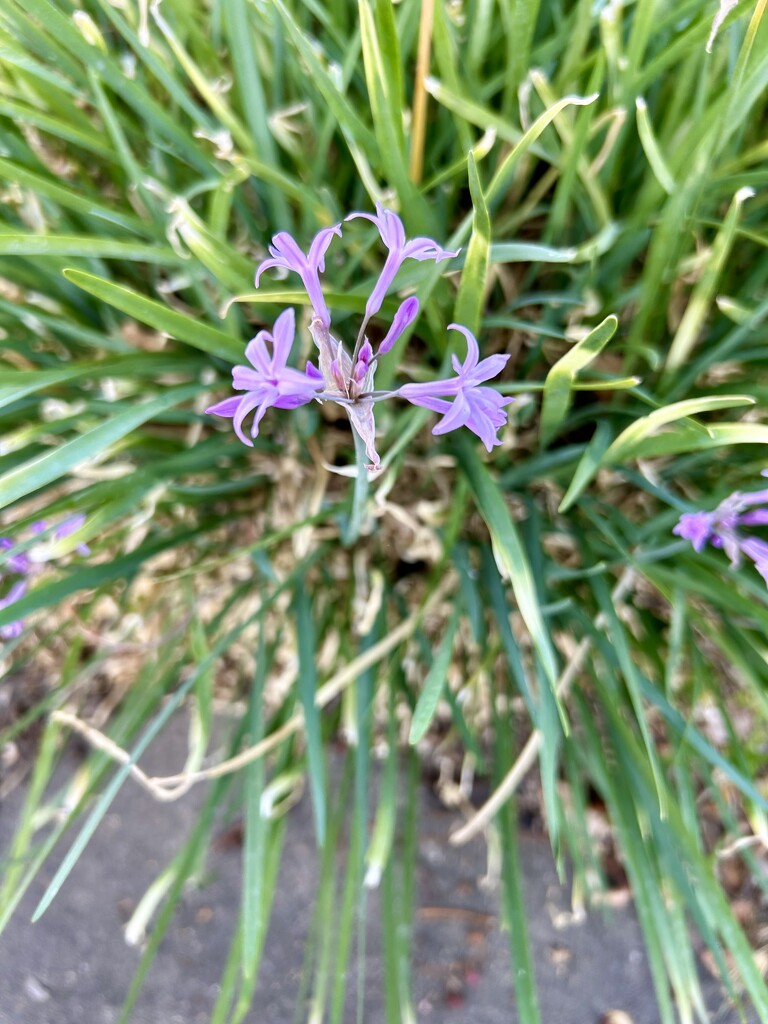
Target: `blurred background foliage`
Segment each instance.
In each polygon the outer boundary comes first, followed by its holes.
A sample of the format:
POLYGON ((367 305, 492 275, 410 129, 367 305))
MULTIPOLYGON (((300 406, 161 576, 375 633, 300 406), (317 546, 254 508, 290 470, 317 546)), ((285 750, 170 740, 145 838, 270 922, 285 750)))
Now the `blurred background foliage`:
MULTIPOLYGON (((26 597, 0 612, 0 626, 23 617, 26 630, 1 649, 8 699, 0 744, 21 752, 3 786, 26 782, 28 795, 0 888, 0 924, 5 924, 54 846, 68 849, 38 911, 49 905, 122 785, 144 785, 156 799, 178 799, 196 782, 209 786, 199 822, 128 925, 151 930, 125 1019, 188 880, 202 877, 208 843, 222 816, 244 819, 243 904, 213 1021, 242 1021, 252 1002, 276 883, 286 808, 308 786, 321 862, 317 914, 332 914, 331 941, 308 935, 305 992, 317 1019, 343 1020, 346 992, 343 970, 364 922, 366 884, 395 894, 381 923, 388 1021, 415 1020, 408 974, 419 771, 449 757, 455 776, 441 791, 471 832, 498 832, 504 856, 499 898, 510 933, 520 1019, 539 1020, 516 852, 519 783, 538 762, 536 795, 561 867, 572 865, 574 901, 590 903, 608 883, 607 857, 618 858, 635 896, 663 1023, 705 1017, 692 936, 699 935, 731 998, 746 997, 766 1020, 766 588, 751 566, 733 572, 720 552, 697 554, 670 533, 679 515, 757 485, 766 461, 766 100, 768 36, 764 2, 539 0, 326 0, 6 0, 0 11, 0 499, 4 534, 29 547, 29 525, 82 512, 86 525, 56 544, 26 597), (517 396, 501 445, 489 459, 471 435, 433 438, 425 411, 386 403, 379 422, 385 470, 365 488, 343 475, 355 463, 348 424, 321 406, 269 413, 252 451, 201 410, 224 395, 247 340, 289 303, 307 308, 294 279, 270 279, 254 294, 253 271, 275 231, 290 230, 305 247, 315 231, 378 201, 399 211, 408 231, 463 250, 448 266, 408 265, 397 285, 420 296, 423 315, 380 372, 380 382, 439 373, 454 318, 476 330, 483 351, 511 354, 501 389, 517 396), (175 779, 147 779, 140 755, 182 703, 191 717, 189 758, 175 779), (80 774, 62 789, 48 785, 72 729, 91 750, 80 774), (337 803, 328 782, 329 745, 342 737, 353 796, 337 803), (722 864, 736 857, 745 863, 738 894, 723 886, 722 864), (213 722, 224 707, 237 723, 223 741, 213 722), (498 794, 486 817, 474 819, 479 792, 498 794), (738 922, 730 904, 738 896, 754 909, 738 922)), ((351 341, 382 258, 373 229, 355 223, 330 250, 325 281, 337 333, 351 341)))

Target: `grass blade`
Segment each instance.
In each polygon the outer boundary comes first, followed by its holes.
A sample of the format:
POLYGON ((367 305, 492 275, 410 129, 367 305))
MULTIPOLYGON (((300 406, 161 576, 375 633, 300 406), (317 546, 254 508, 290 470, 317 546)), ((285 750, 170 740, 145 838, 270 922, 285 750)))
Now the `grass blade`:
POLYGON ((452 655, 453 643, 459 622, 460 614, 457 606, 451 617, 425 679, 413 714, 408 741, 412 746, 417 744, 424 736, 434 716, 445 682, 452 655))
POLYGON ((322 748, 320 713, 315 701, 317 690, 317 680, 315 662, 315 632, 309 594, 306 584, 302 583, 295 589, 294 608, 299 662, 298 695, 303 709, 308 757, 308 772, 313 804, 317 842, 320 848, 324 847, 326 831, 326 798, 327 786, 325 764, 322 748))
POLYGON ((187 315, 171 309, 154 300, 148 299, 131 289, 92 274, 77 270, 66 270, 63 275, 74 284, 97 299, 154 328, 208 353, 222 358, 232 363, 242 360, 244 347, 230 335, 187 315))
POLYGON ((468 156, 468 169, 469 187, 473 205, 472 233, 469 244, 456 303, 454 316, 456 322, 466 327, 475 334, 479 332, 482 309, 484 305, 490 253, 491 229, 490 220, 474 156, 471 151, 468 156))
POLYGON ((609 316, 571 349, 550 369, 545 382, 542 403, 540 433, 542 446, 548 444, 556 434, 566 416, 572 400, 572 389, 577 373, 588 365, 603 349, 617 329, 618 321, 615 316, 609 316))
POLYGON ((557 661, 541 608, 536 587, 528 558, 500 489, 487 470, 479 461, 465 438, 461 438, 457 445, 461 467, 468 479, 473 497, 490 533, 495 560, 502 576, 510 582, 521 614, 529 631, 549 683, 553 688, 557 679, 557 661))
POLYGON ((0 509, 60 478, 67 473, 100 456, 113 444, 145 422, 195 396, 203 390, 202 385, 190 385, 170 389, 158 397, 142 402, 115 415, 103 423, 57 448, 53 448, 0 476, 0 509))

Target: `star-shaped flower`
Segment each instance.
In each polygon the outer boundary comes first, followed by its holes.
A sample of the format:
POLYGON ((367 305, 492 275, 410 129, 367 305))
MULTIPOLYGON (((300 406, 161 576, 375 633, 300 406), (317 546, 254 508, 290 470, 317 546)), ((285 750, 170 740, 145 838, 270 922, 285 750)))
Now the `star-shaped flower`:
POLYGON ((768 526, 768 508, 757 508, 758 505, 768 505, 768 488, 754 492, 734 492, 711 512, 699 511, 683 514, 674 528, 673 533, 691 542, 695 552, 700 553, 708 543, 724 551, 733 566, 737 567, 744 556, 754 563, 756 569, 768 584, 768 542, 752 535, 744 533, 744 527, 768 526))
POLYGON ((315 237, 307 254, 301 250, 293 237, 286 232, 280 232, 275 235, 269 248, 270 258, 262 262, 256 271, 255 284, 258 288, 261 274, 268 268, 279 267, 298 273, 310 300, 315 315, 327 329, 330 324, 330 316, 320 283, 319 274, 325 270, 325 255, 334 235, 341 237, 341 225, 337 224, 331 227, 321 230, 315 237))
POLYGON ((506 422, 505 407, 515 400, 511 397, 503 397, 495 389, 479 385, 499 374, 509 359, 508 355, 496 354, 479 361, 479 346, 470 329, 458 324, 450 324, 449 329, 458 330, 466 337, 468 350, 467 357, 463 364, 453 354, 452 364, 457 376, 453 378, 418 384, 406 384, 399 389, 398 395, 415 404, 445 415, 432 430, 433 434, 441 434, 465 426, 479 436, 488 451, 501 442, 496 433, 506 422), (444 400, 446 396, 453 396, 453 403, 444 400))
POLYGON ((252 447, 253 443, 243 432, 243 423, 247 414, 256 410, 250 436, 257 437, 259 424, 268 408, 293 409, 312 401, 324 387, 323 374, 309 361, 305 372, 288 367, 287 363, 294 340, 295 330, 294 309, 288 308, 275 321, 274 334, 261 330, 246 347, 245 354, 252 367, 238 366, 233 368, 233 387, 247 394, 226 399, 208 408, 206 412, 233 419, 234 430, 243 443, 252 447), (268 346, 272 347, 271 355, 268 346))
POLYGON ((428 260, 441 261, 458 255, 458 251, 454 252, 443 249, 433 240, 425 237, 419 237, 407 241, 404 226, 399 216, 377 204, 375 215, 363 212, 356 212, 349 215, 346 220, 362 218, 369 220, 376 225, 383 242, 389 251, 385 263, 378 280, 366 304, 365 317, 366 322, 378 312, 398 271, 405 260, 411 258, 421 261, 428 260))

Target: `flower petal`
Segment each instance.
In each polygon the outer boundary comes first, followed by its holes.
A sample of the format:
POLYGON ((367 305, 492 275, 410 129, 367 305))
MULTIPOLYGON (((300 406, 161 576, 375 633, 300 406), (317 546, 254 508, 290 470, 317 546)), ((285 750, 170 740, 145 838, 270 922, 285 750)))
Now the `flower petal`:
POLYGON ((261 275, 265 270, 279 267, 280 268, 289 270, 293 269, 282 259, 277 257, 275 258, 268 258, 259 265, 255 273, 255 287, 258 288, 261 275))
POLYGON ((754 492, 738 493, 740 503, 742 507, 749 507, 755 505, 768 503, 768 488, 754 492))
POLYGON ((419 311, 419 300, 415 295, 403 300, 397 311, 388 332, 378 348, 377 356, 381 357, 390 351, 398 339, 416 318, 419 311))
POLYGON ((447 412, 451 409, 451 403, 441 398, 435 397, 429 395, 425 395, 420 397, 412 397, 404 396, 410 403, 430 410, 441 414, 447 412))
POLYGON ((768 525, 768 509, 756 509, 745 513, 737 517, 739 525, 754 526, 761 526, 768 525))
MULTIPOLYGON (((21 553, 9 556, 5 564, 11 572, 19 574, 25 574, 29 572, 31 565, 29 557, 25 551, 21 553)), ((10 538, 4 538, 0 537, 0 551, 6 551, 11 550, 16 546, 16 542, 10 538)))
POLYGON ((7 608, 14 604, 26 594, 27 588, 27 584, 25 580, 20 580, 13 583, 5 597, 0 600, 0 610, 7 608))
POLYGON ((399 389, 398 394, 407 400, 419 404, 418 400, 430 396, 450 396, 458 394, 462 386, 461 378, 447 379, 421 383, 409 383, 404 385, 399 389))
POLYGON ((480 361, 469 375, 470 379, 473 384, 479 384, 495 377, 504 369, 510 357, 509 354, 494 354, 480 361))
POLYGON ((436 435, 441 435, 468 424, 471 417, 472 411, 471 406, 463 392, 459 392, 450 409, 443 417, 433 429, 432 433, 436 435))
POLYGON ((64 539, 81 528, 84 524, 86 518, 84 514, 75 514, 62 522, 55 530, 53 535, 56 540, 64 539))
POLYGON ((205 409, 205 413, 230 418, 235 416, 240 404, 244 400, 244 396, 235 396, 224 400, 216 404, 205 409))
POLYGON ((467 342, 467 357, 462 367, 461 374, 465 375, 469 374, 477 365, 479 357, 479 347, 476 339, 473 333, 465 326, 455 323, 448 324, 448 330, 456 330, 463 334, 467 342))
POLYGON ((278 232, 273 238, 269 251, 273 256, 281 259, 286 267, 298 273, 302 273, 307 264, 307 258, 294 238, 287 232, 278 232))
POLYGON ((403 258, 412 258, 420 261, 429 260, 433 260, 439 262, 459 255, 460 250, 454 251, 445 250, 437 244, 434 240, 424 237, 417 237, 406 244, 403 250, 403 258))
POLYGON ((398 215, 377 203, 375 215, 362 212, 355 212, 349 215, 346 220, 361 218, 367 219, 376 225, 383 243, 389 249, 401 249, 405 244, 405 230, 402 221, 398 215))
POLYGON ((246 445, 253 447, 253 442, 243 433, 243 423, 246 416, 252 411, 258 407, 253 427, 251 433, 254 438, 258 432, 258 424, 266 411, 269 403, 261 393, 252 393, 240 399, 240 404, 233 420, 233 427, 238 438, 246 445))
POLYGON ((273 336, 268 330, 263 330, 258 332, 256 336, 247 343, 245 350, 245 356, 255 369, 262 375, 267 375, 271 373, 272 367, 272 360, 267 347, 267 343, 274 344, 273 336))
POLYGON ((711 535, 714 527, 714 518, 712 513, 699 511, 691 513, 684 513, 680 518, 672 533, 690 541, 697 553, 701 552, 711 535))
POLYGON ((280 314, 275 322, 273 329, 273 347, 272 372, 277 373, 285 368, 293 345, 295 334, 295 313, 293 308, 289 307, 280 314))
POLYGON ((233 387, 237 390, 243 390, 252 391, 263 386, 263 381, 271 379, 271 374, 264 375, 255 369, 243 366, 236 366, 232 368, 233 387))
POLYGON ((465 425, 480 438, 489 453, 493 447, 502 443, 497 434, 498 430, 506 424, 506 416, 495 404, 490 403, 488 407, 484 406, 482 398, 473 392, 467 392, 472 412, 465 425))
POLYGON ((307 258, 309 266, 317 268, 320 272, 324 272, 325 268, 325 255, 330 244, 334 236, 342 237, 341 223, 322 230, 316 235, 311 244, 307 258))
POLYGON ((373 410, 373 402, 369 400, 363 400, 351 405, 346 406, 347 411, 352 427, 365 444, 366 453, 371 462, 371 469, 380 469, 380 458, 375 447, 375 424, 373 410))

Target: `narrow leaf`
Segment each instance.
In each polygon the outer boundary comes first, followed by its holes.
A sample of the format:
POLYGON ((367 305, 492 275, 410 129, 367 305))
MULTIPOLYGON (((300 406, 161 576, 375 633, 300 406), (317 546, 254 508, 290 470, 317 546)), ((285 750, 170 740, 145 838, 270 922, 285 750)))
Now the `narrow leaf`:
POLYGON ((65 270, 64 275, 68 280, 101 301, 150 326, 197 348, 235 363, 243 359, 243 346, 229 334, 208 325, 193 317, 171 309, 157 301, 146 298, 134 290, 89 273, 77 270, 65 270))
POLYGON ((476 335, 479 331, 484 302, 490 254, 491 226, 473 152, 468 155, 468 169, 469 185, 473 206, 472 234, 469 243, 454 314, 456 322, 467 327, 476 335))
POLYGON ((479 460, 464 437, 457 444, 461 467, 468 479, 474 499, 490 533, 495 560, 502 575, 511 583, 520 612, 529 631, 550 685, 554 688, 557 678, 557 663, 553 646, 546 626, 530 564, 516 527, 499 486, 479 460))
POLYGON ((315 701, 317 690, 315 627, 313 623, 309 593, 305 581, 301 581, 295 592, 295 614, 299 665, 298 682, 298 694, 304 714, 308 761, 308 772, 318 846, 322 848, 325 842, 326 828, 326 796, 327 786, 321 734, 320 713, 315 701))
POLYGON ((202 389, 202 385, 189 385, 170 389, 158 397, 129 408, 82 435, 58 447, 53 448, 17 467, 0 477, 0 509, 19 499, 60 478, 72 470, 101 455, 113 444, 145 422, 199 393, 202 389))
MULTIPOLYGON (((662 426, 703 412, 755 404, 755 399, 745 395, 723 395, 721 396, 709 396, 677 402, 655 410, 647 416, 641 417, 624 430, 609 447, 601 461, 602 465, 625 461, 631 458, 643 457, 648 454, 648 446, 643 442, 662 426)), ((706 447, 706 441, 712 437, 710 428, 705 427, 692 420, 684 425, 686 439, 698 436, 702 438, 706 447)))
POLYGON ((540 432, 542 444, 546 444, 554 437, 564 420, 571 404, 573 383, 578 372, 587 366, 602 350, 614 334, 618 325, 617 317, 611 315, 568 351, 550 370, 545 381, 542 406, 540 432))
POLYGON ((454 639, 459 621, 459 607, 455 608, 426 677, 414 711, 409 736, 409 743, 414 746, 423 738, 434 716, 446 679, 451 660, 454 639))

